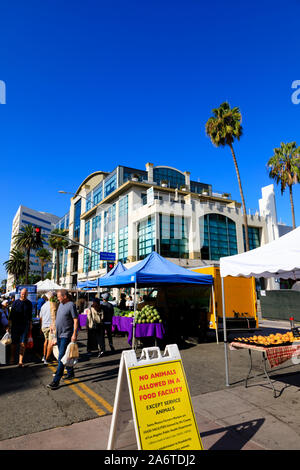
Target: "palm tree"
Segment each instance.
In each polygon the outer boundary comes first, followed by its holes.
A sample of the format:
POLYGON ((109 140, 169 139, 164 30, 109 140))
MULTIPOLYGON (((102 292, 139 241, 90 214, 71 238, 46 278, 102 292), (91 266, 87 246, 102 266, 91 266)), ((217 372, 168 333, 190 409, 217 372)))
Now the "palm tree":
POLYGON ((38 251, 37 251, 36 255, 39 259, 41 266, 41 279, 43 282, 44 278, 44 265, 51 261, 52 257, 50 251, 45 248, 42 248, 38 251))
POLYGON ((61 251, 68 246, 69 242, 63 238, 62 237, 66 237, 68 233, 69 232, 63 229, 54 229, 50 234, 49 239, 49 243, 50 247, 56 251, 56 281, 58 285, 59 283, 60 261, 59 256, 61 251))
POLYGON ((235 167, 242 202, 245 233, 245 239, 246 251, 249 251, 249 245, 248 228, 246 208, 239 170, 236 157, 233 146, 235 139, 239 140, 243 133, 241 122, 242 117, 239 107, 230 108, 229 102, 225 102, 220 105, 220 107, 212 110, 213 116, 208 119, 205 127, 206 133, 210 138, 213 144, 217 147, 224 147, 228 145, 231 151, 235 167))
POLYGON ((26 225, 21 228, 20 232, 14 236, 15 244, 17 249, 24 249, 26 253, 26 263, 25 282, 27 285, 28 281, 28 277, 30 265, 30 253, 32 249, 37 249, 43 247, 43 242, 44 238, 42 236, 40 240, 37 240, 36 236, 35 227, 31 225, 26 225))
POLYGON ((22 251, 16 249, 12 249, 10 253, 10 257, 9 260, 4 262, 3 264, 5 267, 6 271, 10 274, 14 275, 15 286, 16 285, 18 284, 18 279, 26 273, 26 262, 24 254, 22 251))
POLYGON ((276 183, 281 185, 281 193, 282 195, 288 185, 289 188, 290 200, 292 215, 293 230, 296 228, 292 187, 292 186, 300 181, 300 147, 297 148, 296 142, 292 142, 288 143, 281 143, 280 147, 274 149, 274 155, 268 160, 269 176, 274 179, 276 183))

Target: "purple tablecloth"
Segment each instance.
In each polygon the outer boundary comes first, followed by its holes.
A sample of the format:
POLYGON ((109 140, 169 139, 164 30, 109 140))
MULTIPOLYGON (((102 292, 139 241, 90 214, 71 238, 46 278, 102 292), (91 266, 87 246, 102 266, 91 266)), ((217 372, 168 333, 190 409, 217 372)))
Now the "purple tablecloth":
MULTIPOLYGON (((137 323, 135 327, 135 338, 148 337, 155 337, 161 339, 163 338, 165 331, 162 323, 145 323, 141 324, 137 323)), ((117 316, 113 316, 112 321, 112 327, 113 331, 116 329, 121 332, 128 332, 128 342, 131 346, 132 342, 133 330, 133 318, 117 316)))
POLYGON ((80 328, 85 327, 87 322, 87 315, 85 314, 79 314, 79 324, 80 328))

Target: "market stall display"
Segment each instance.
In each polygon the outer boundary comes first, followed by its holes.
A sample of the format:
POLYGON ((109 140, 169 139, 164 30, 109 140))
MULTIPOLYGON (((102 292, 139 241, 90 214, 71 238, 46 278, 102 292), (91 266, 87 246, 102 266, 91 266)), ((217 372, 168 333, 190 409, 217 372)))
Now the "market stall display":
POLYGON ((261 364, 265 376, 272 388, 274 397, 276 397, 276 391, 270 377, 267 368, 267 364, 272 369, 287 361, 300 355, 300 341, 287 341, 293 339, 293 332, 289 332, 283 335, 279 334, 262 337, 259 341, 248 338, 235 338, 233 342, 229 346, 232 351, 242 349, 247 349, 249 354, 250 368, 245 380, 245 386, 246 388, 253 368, 252 355, 252 351, 261 355, 261 364))
MULTIPOLYGON (((147 338, 152 337, 156 343, 156 339, 163 339, 165 331, 161 318, 157 310, 152 306, 145 305, 141 311, 137 311, 135 319, 136 323, 135 334, 135 338, 147 338)), ((112 327, 113 331, 126 332, 128 335, 128 344, 132 345, 133 332, 134 312, 132 311, 123 311, 117 308, 116 307, 115 313, 112 319, 112 327)))
MULTIPOLYGON (((163 339, 165 334, 165 330, 162 323, 156 323, 141 323, 136 324, 135 333, 135 338, 153 338, 154 342, 158 339, 163 339)), ((117 316, 113 316, 112 321, 112 330, 115 331, 124 332, 128 333, 128 344, 132 345, 133 333, 133 317, 117 316)))
POLYGON ((300 253, 299 249, 300 237, 300 227, 297 228, 277 239, 258 248, 237 255, 220 258, 220 270, 222 291, 223 311, 224 339, 225 370, 226 382, 226 386, 229 386, 229 371, 228 366, 227 343, 226 317, 225 306, 224 279, 227 276, 237 276, 261 278, 262 277, 267 278, 300 279, 300 253))
POLYGON ((137 303, 136 298, 137 287, 146 287, 176 285, 184 285, 213 286, 213 279, 211 275, 206 275, 193 272, 188 270, 165 259, 156 252, 152 252, 148 256, 133 267, 119 274, 116 274, 106 278, 104 276, 99 279, 99 287, 134 287, 134 307, 135 315, 133 318, 133 348, 135 338, 138 334, 138 328, 141 324, 136 322, 137 303))
POLYGON ((299 341, 299 339, 295 338, 292 331, 288 331, 287 333, 281 334, 282 333, 271 334, 267 336, 261 335, 255 335, 248 337, 238 337, 233 340, 235 342, 257 346, 268 347, 266 348, 279 346, 290 345, 294 342, 299 341))

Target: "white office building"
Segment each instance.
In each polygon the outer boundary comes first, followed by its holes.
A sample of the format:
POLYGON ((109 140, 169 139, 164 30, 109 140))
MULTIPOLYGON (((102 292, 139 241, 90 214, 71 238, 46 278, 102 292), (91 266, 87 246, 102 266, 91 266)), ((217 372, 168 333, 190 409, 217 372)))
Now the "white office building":
MULTIPOLYGON (((49 233, 53 230, 60 219, 58 216, 48 213, 31 209, 22 205, 20 205, 14 217, 12 225, 11 243, 10 250, 12 250, 15 246, 14 236, 19 233, 22 227, 26 225, 31 225, 35 227, 41 227, 41 233, 44 239, 43 246, 51 252, 52 252, 48 242, 49 233)), ((35 250, 32 250, 30 254, 30 274, 41 274, 41 266, 35 250)), ((7 282, 7 291, 13 290, 14 277, 13 275, 8 275, 7 282)), ((44 274, 46 275, 52 268, 52 261, 44 266, 44 274)))
MULTIPOLYGON (((230 193, 214 190, 212 185, 191 180, 189 172, 165 166, 155 166, 148 162, 144 171, 119 165, 110 173, 101 171, 97 171, 86 177, 71 199, 69 212, 58 222, 57 227, 68 229, 68 237, 74 241, 61 255, 60 264, 60 284, 68 288, 76 286, 78 282, 95 279, 106 272, 106 263, 100 260, 99 252, 116 253, 116 261, 121 261, 129 268, 155 250, 164 257, 184 267, 190 267, 202 265, 218 265, 220 257, 244 252, 245 246, 242 208, 240 203, 232 199, 230 193)), ((264 212, 267 206, 264 199, 274 197, 274 190, 262 191, 261 210, 247 215, 250 250, 270 241, 278 236, 276 213, 271 215, 264 212)), ((56 280, 56 266, 53 262, 54 269, 52 275, 56 280)))

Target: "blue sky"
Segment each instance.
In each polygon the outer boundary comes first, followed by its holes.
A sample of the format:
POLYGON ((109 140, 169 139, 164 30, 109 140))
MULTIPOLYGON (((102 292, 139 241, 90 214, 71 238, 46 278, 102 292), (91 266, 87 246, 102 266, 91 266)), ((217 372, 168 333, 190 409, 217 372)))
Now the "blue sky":
MULTIPOLYGON (((58 190, 76 191, 83 179, 95 170, 109 171, 122 164, 144 169, 146 161, 190 171, 192 179, 212 184, 214 189, 231 193, 234 198, 240 199, 234 167, 229 149, 216 149, 205 134, 205 124, 213 109, 226 100, 233 106, 239 106, 242 112, 244 137, 235 145, 247 207, 253 211, 257 209, 262 187, 271 183, 266 168, 266 163, 281 142, 296 141, 300 146, 300 106, 292 103, 292 81, 300 79, 299 0, 286 2, 264 0, 249 2, 217 0, 213 2, 191 0, 179 1, 70 0, 12 1, 2 3, 0 25, 0 79, 6 83, 6 104, 0 104, 0 153, 1 157, 2 219, 0 235, 0 279, 7 277, 2 264, 9 256, 12 219, 20 204, 61 216, 68 210, 69 196, 58 194, 58 190)), ((288 192, 282 196, 276 187, 278 218, 291 225, 291 215, 288 192)), ((296 224, 300 224, 300 186, 294 189, 296 224)))

